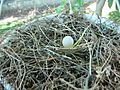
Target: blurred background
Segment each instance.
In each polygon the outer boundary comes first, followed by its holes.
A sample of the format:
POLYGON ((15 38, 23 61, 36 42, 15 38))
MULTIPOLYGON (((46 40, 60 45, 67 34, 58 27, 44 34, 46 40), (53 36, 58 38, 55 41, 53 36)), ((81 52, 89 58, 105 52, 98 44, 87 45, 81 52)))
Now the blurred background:
MULTIPOLYGON (((52 13, 52 14, 56 12, 56 8, 58 13, 58 11, 61 12, 65 12, 63 11, 68 9, 70 8, 66 8, 63 10, 62 11, 58 10, 59 7, 59 10, 62 6, 62 9, 64 5, 64 1, 69 7, 68 2, 70 0, 0 0, 1 1, 0 8, 0 33, 2 33, 7 30, 9 29, 13 29, 14 27, 19 26, 24 23, 29 21, 30 20, 34 17, 39 16, 44 16, 52 13)), ((109 12, 116 11, 115 7, 116 6, 111 3, 115 3, 112 1, 116 1, 114 0, 106 0, 103 7, 102 8, 102 17, 104 17, 109 18, 109 15, 111 19, 116 19, 114 20, 119 21, 119 14, 120 16, 119 12, 114 12, 113 14, 109 14, 111 13, 109 12)), ((98 10, 99 8, 100 10, 101 6, 96 5, 97 0, 76 0, 77 1, 82 2, 80 1, 84 1, 84 6, 83 4, 84 10, 84 12, 87 13, 94 13, 96 9, 96 6, 98 6, 98 10)), ((75 0, 71 0, 71 2, 75 1, 75 0)), ((105 1, 105 0, 101 0, 104 1, 105 1)), ((101 4, 101 1, 100 2, 101 4)))

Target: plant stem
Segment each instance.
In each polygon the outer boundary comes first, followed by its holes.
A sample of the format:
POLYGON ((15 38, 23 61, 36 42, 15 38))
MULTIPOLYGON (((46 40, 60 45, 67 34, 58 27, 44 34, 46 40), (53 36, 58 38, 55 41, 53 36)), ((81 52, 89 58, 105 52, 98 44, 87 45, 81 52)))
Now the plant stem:
POLYGON ((120 5, 119 0, 116 0, 116 4, 119 11, 120 13, 120 5))
POLYGON ((70 9, 70 14, 74 14, 73 13, 71 2, 72 1, 68 0, 70 9))
POLYGON ((84 35, 90 26, 90 25, 86 28, 85 28, 84 32, 82 34, 73 46, 74 47, 78 45, 82 39, 84 35))

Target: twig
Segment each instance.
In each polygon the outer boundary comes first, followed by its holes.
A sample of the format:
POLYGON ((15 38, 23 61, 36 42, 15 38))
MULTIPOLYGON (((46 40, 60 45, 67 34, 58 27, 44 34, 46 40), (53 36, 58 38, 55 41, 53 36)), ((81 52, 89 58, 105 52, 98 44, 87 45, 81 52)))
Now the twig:
POLYGON ((84 31, 78 40, 76 42, 73 47, 74 47, 80 43, 84 35, 91 25, 91 23, 87 28, 86 27, 84 31))
POLYGON ((60 77, 60 81, 66 84, 72 88, 76 90, 81 90, 83 89, 77 88, 68 82, 61 78, 60 77))
POLYGON ((71 4, 71 0, 68 0, 69 4, 70 12, 68 13, 73 14, 72 5, 71 4))

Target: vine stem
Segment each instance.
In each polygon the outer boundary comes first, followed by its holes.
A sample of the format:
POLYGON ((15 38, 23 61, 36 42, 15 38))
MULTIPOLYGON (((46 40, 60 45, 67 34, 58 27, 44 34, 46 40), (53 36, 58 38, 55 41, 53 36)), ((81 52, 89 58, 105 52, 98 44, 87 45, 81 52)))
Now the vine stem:
POLYGON ((74 14, 73 13, 71 2, 72 1, 68 0, 69 4, 70 12, 70 14, 74 14))

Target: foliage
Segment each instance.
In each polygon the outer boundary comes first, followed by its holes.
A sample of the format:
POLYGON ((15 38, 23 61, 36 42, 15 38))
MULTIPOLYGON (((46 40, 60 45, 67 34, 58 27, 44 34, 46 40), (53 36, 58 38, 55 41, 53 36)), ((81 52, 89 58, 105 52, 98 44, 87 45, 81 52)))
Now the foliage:
POLYGON ((0 22, 0 34, 4 33, 4 32, 9 30, 14 29, 17 27, 21 26, 22 25, 26 22, 31 21, 37 17, 32 16, 34 17, 30 17, 16 20, 7 22, 2 23, 4 22, 0 22))
POLYGON ((60 4, 61 5, 56 8, 56 13, 61 13, 63 9, 64 9, 66 4, 66 0, 62 0, 60 4))
POLYGON ((72 3, 72 8, 74 12, 80 11, 83 6, 84 2, 84 0, 74 0, 73 5, 72 3))
POLYGON ((113 2, 114 0, 108 0, 108 7, 111 8, 114 2, 115 4, 116 2, 116 10, 120 10, 119 8, 120 4, 120 0, 116 0, 117 1, 113 2))
POLYGON ((108 4, 109 8, 111 8, 113 3, 113 0, 108 0, 108 4))
MULTIPOLYGON (((120 13, 118 9, 117 10, 117 5, 116 7, 116 11, 113 11, 109 13, 109 19, 113 20, 117 22, 120 22, 120 13)), ((108 4, 109 8, 111 8, 113 3, 113 0, 108 0, 108 4)))
MULTIPOLYGON (((84 0, 70 0, 73 12, 79 12, 83 6, 84 2, 84 0)), ((56 9, 56 13, 60 13, 64 10, 67 3, 67 0, 62 0, 60 6, 59 5, 56 9)))
POLYGON ((0 33, 3 33, 4 31, 12 29, 18 26, 22 25, 22 22, 18 20, 15 21, 3 23, 0 23, 0 33))
POLYGON ((109 13, 109 18, 112 20, 116 22, 119 22, 120 24, 120 13, 117 9, 116 11, 113 11, 109 13))

